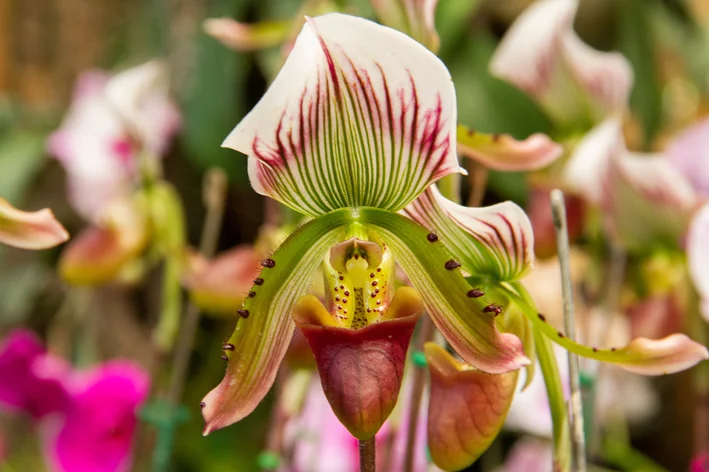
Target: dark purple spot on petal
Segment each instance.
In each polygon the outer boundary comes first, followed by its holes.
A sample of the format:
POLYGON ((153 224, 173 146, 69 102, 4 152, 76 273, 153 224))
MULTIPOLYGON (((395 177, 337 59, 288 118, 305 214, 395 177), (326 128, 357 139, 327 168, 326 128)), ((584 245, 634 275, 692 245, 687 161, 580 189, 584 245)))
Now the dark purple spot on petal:
POLYGON ((478 298, 484 296, 484 292, 478 289, 472 289, 467 292, 467 296, 471 298, 478 298))
POLYGON ((427 240, 432 243, 438 241, 438 236, 434 233, 432 232, 427 235, 427 240))
POLYGON ((445 263, 445 268, 448 270, 452 270, 460 267, 462 264, 457 261, 451 259, 445 263))
POLYGON ((273 259, 268 258, 262 261, 261 260, 261 265, 266 268, 271 268, 275 267, 276 263, 273 259))

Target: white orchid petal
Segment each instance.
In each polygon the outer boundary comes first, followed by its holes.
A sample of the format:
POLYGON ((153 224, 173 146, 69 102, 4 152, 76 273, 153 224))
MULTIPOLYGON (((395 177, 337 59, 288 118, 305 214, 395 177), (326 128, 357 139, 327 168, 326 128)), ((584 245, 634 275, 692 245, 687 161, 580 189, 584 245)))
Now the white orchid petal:
POLYGON ((263 98, 225 140, 224 146, 249 154, 249 175, 255 191, 273 198, 304 214, 319 215, 341 207, 369 206, 399 211, 434 181, 447 174, 460 171, 455 152, 455 94, 450 76, 443 63, 428 50, 405 35, 363 19, 334 13, 308 20, 283 68, 263 98))

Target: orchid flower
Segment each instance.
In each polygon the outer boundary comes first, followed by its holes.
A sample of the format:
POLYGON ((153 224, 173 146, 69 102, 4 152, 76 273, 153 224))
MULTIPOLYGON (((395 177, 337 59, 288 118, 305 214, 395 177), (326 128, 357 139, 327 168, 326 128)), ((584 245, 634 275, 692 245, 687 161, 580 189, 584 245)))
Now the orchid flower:
MULTIPOLYGON (((570 340, 564 333, 553 326, 544 314, 538 312, 532 297, 519 280, 531 267, 534 261, 532 232, 530 223, 520 208, 511 202, 506 202, 486 208, 471 208, 462 206, 448 200, 433 185, 405 210, 412 218, 431 231, 436 233, 453 254, 457 254, 464 273, 469 274, 467 280, 473 288, 468 295, 487 304, 486 310, 500 315, 498 322, 503 331, 515 332, 523 341, 527 356, 536 352, 542 365, 555 362, 545 346, 550 340, 577 355, 614 364, 624 370, 645 375, 660 375, 684 370, 709 357, 708 349, 682 334, 675 334, 659 340, 637 338, 623 347, 602 348, 586 346, 570 340), (537 339, 543 341, 542 350, 537 349, 537 339)), ((476 459, 500 429, 510 404, 502 401, 513 396, 515 382, 498 376, 497 380, 487 377, 480 380, 486 387, 469 387, 459 395, 481 395, 489 389, 496 392, 497 404, 480 400, 484 406, 487 428, 479 428, 476 423, 463 424, 460 416, 451 415, 457 426, 446 430, 455 432, 442 446, 438 464, 451 464, 453 469, 462 467, 476 459), (468 446, 457 453, 451 448, 455 443, 468 446)), ((447 372, 464 371, 466 366, 456 365, 449 358, 447 372)), ((525 387, 533 381, 533 366, 528 366, 525 387)))
MULTIPOLYGON (((501 374, 530 364, 517 335, 499 332, 495 324, 496 308, 478 296, 464 278, 458 262, 436 234, 398 213, 442 176, 461 171, 455 155, 456 121, 455 93, 447 69, 430 51, 400 32, 339 13, 308 19, 279 75, 259 103, 225 140, 224 145, 247 154, 249 175, 253 188, 310 218, 294 232, 262 264, 263 268, 243 305, 235 331, 223 347, 229 362, 223 382, 206 396, 202 404, 206 433, 238 421, 250 413, 269 390, 294 330, 292 315, 313 348, 327 397, 341 421, 360 439, 374 435, 396 403, 407 345, 416 320, 424 309, 464 361, 483 371, 501 374), (328 309, 318 299, 306 295, 312 274, 321 266, 325 277, 328 309), (393 273, 397 264, 414 286, 394 289, 393 273)), ((517 255, 510 256, 507 246, 491 246, 483 255, 503 272, 518 265, 517 255)), ((501 218, 489 221, 485 231, 506 231, 509 221, 501 218)))
POLYGON ((44 348, 34 335, 25 331, 17 331, 9 334, 0 350, 0 404, 15 410, 27 412, 38 422, 47 461, 51 469, 58 472, 104 472, 125 471, 129 469, 132 441, 137 425, 136 410, 147 397, 149 381, 147 373, 133 364, 125 361, 110 361, 87 372, 75 372, 63 360, 44 352, 44 348))
POLYGON ((159 62, 153 61, 111 76, 101 71, 84 72, 77 80, 72 104, 59 129, 50 136, 47 144, 49 152, 57 158, 67 173, 70 201, 78 213, 89 221, 95 221, 110 203, 128 197, 140 170, 139 158, 142 153, 154 162, 166 152, 170 140, 180 126, 180 116, 176 106, 168 94, 165 70, 159 62))
POLYGON ((493 74, 509 82, 530 94, 562 129, 577 128, 585 129, 611 115, 615 115, 625 110, 633 78, 632 70, 626 59, 618 53, 597 51, 584 43, 573 30, 573 21, 578 5, 578 0, 541 0, 528 7, 517 19, 507 32, 491 60, 490 69, 493 74))
MULTIPOLYGON (((159 158, 166 153, 170 140, 180 127, 180 116, 176 106, 170 98, 164 67, 157 60, 111 75, 97 71, 86 72, 78 78, 72 104, 59 129, 49 137, 47 145, 50 153, 58 159, 66 171, 70 201, 77 212, 91 223, 67 248, 60 263, 60 272, 67 281, 76 284, 95 284, 113 280, 126 264, 142 252, 148 242, 149 221, 148 214, 155 202, 136 192, 140 177, 153 179, 159 166, 159 158)), ((163 188, 156 193, 165 193, 163 188)))
POLYGON ((50 208, 34 212, 27 212, 17 209, 0 197, 0 242, 12 246, 27 249, 46 249, 62 243, 68 240, 69 236, 65 228, 55 218, 50 208))

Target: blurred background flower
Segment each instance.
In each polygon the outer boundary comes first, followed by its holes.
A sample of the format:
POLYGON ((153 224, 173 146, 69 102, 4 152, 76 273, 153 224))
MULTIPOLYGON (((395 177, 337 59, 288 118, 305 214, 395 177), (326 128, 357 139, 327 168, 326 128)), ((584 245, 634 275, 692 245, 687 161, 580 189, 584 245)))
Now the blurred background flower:
MULTIPOLYGON (((328 406, 304 339, 294 339, 273 390, 247 419, 204 439, 199 400, 225 374, 221 351, 264 260, 302 222, 297 214, 254 193, 249 183, 246 159, 219 144, 257 102, 282 65, 307 16, 339 11, 369 18, 409 34, 439 56, 453 76, 458 108, 458 152, 470 178, 440 183, 446 197, 480 206, 511 200, 527 211, 534 232, 536 265, 522 281, 550 325, 561 328, 560 280, 548 192, 556 186, 565 190, 570 229, 578 340, 596 347, 622 346, 636 336, 660 338, 679 331, 707 345, 709 302, 709 128, 709 10, 702 0, 226 0, 165 2, 0 0, 0 263, 0 471, 74 470, 235 471, 277 470, 302 472, 357 469, 356 445, 328 406), (226 178, 222 190, 207 175, 216 168, 226 178), (166 449, 169 466, 154 458, 166 449)), ((706 362, 677 375, 647 379, 589 362, 581 365, 589 460, 603 470, 704 470, 709 439, 709 373, 706 362)), ((551 470, 551 424, 542 375, 539 370, 523 392, 527 371, 521 372, 505 427, 469 471, 551 470)), ((427 413, 428 373, 416 387, 415 373, 425 362, 418 327, 408 354, 404 386, 394 411, 378 435, 380 471, 402 471, 407 449, 415 452, 412 471, 435 470, 425 447, 426 427, 418 426, 415 446, 408 446, 410 398, 423 397, 419 418, 427 413)), ((326 302, 322 276, 313 278, 313 294, 326 302)), ((563 380, 568 378, 565 351, 556 354, 563 380)))

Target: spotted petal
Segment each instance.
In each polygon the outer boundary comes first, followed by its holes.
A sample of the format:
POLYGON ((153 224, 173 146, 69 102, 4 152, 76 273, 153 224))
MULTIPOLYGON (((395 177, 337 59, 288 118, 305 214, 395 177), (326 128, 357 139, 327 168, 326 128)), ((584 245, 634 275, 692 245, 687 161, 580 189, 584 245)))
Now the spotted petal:
POLYGON ((490 63, 492 73, 533 95, 550 115, 562 125, 587 125, 598 121, 608 114, 622 109, 626 105, 633 78, 632 70, 626 59, 618 53, 597 51, 582 42, 573 30, 573 21, 579 0, 543 0, 533 4, 517 19, 505 36, 490 63))
POLYGON ((688 265, 689 271, 695 286, 701 298, 701 312, 705 319, 709 322, 709 202, 707 202, 696 213, 691 222, 687 238, 687 249, 688 265))
POLYGON ((530 171, 542 168, 552 163, 562 155, 563 147, 542 133, 533 134, 524 140, 520 141, 507 134, 487 134, 472 130, 462 125, 458 125, 457 129, 458 151, 460 155, 474 160, 488 168, 501 171, 530 171))
POLYGON ((493 306, 487 298, 474 295, 474 290, 465 280, 459 270, 458 262, 451 257, 447 249, 438 238, 413 221, 399 214, 371 208, 361 208, 358 213, 360 221, 370 227, 374 227, 392 251, 397 261, 421 296, 425 307, 432 320, 459 355, 468 363, 485 372, 494 373, 503 373, 518 369, 529 364, 520 339, 513 334, 499 332, 496 328, 493 306))
POLYGON ((258 193, 269 196, 304 214, 319 215, 338 208, 368 206, 396 211, 402 209, 434 181, 448 174, 460 171, 455 153, 455 94, 450 75, 441 61, 425 48, 403 34, 364 19, 333 13, 308 20, 283 68, 263 98, 226 139, 223 145, 249 155, 248 168, 252 186, 258 193))
POLYGON ((427 191, 406 208, 405 212, 423 226, 438 234, 446 245, 461 261, 465 270, 475 277, 490 277, 498 281, 505 281, 517 279, 534 263, 534 241, 530 221, 522 209, 512 202, 505 202, 488 207, 474 208, 461 206, 443 197, 435 186, 431 186, 427 191))
POLYGON ((26 249, 46 249, 60 244, 68 239, 69 235, 62 225, 56 220, 51 210, 45 209, 35 212, 27 212, 16 209, 5 200, 0 197, 0 242, 13 246, 26 249))
POLYGON ((229 425, 241 419, 251 413, 268 391, 273 383, 279 366, 285 354, 294 329, 291 312, 296 300, 307 292, 312 275, 322 261, 327 251, 335 242, 339 234, 339 228, 347 222, 349 213, 343 209, 310 221, 293 233, 276 251, 271 257, 261 263, 264 267, 239 313, 240 318, 232 335, 224 346, 228 361, 227 373, 221 383, 204 398, 202 411, 205 421, 204 435, 229 425))

